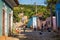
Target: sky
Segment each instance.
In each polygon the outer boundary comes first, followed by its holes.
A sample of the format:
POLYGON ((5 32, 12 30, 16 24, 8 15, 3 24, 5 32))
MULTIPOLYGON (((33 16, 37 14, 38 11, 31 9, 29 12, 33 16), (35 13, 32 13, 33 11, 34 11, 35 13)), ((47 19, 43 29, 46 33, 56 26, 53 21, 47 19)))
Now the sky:
POLYGON ((44 0, 18 0, 20 4, 24 4, 29 5, 27 4, 32 4, 32 5, 36 2, 37 5, 47 5, 43 3, 46 1, 44 0))

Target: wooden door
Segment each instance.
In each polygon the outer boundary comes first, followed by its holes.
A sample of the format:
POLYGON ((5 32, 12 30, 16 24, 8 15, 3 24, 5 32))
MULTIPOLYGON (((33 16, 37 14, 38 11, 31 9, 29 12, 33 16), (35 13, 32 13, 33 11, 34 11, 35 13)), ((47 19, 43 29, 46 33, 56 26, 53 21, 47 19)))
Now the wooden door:
POLYGON ((5 36, 5 10, 3 8, 3 14, 2 25, 2 35, 5 36))

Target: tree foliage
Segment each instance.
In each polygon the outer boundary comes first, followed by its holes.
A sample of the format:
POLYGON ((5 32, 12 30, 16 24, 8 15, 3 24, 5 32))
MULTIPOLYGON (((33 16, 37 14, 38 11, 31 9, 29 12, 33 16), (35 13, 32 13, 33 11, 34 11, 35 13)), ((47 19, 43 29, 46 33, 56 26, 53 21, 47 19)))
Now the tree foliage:
MULTIPOLYGON (((23 11, 26 16, 28 16, 28 18, 31 18, 34 14, 35 16, 35 12, 36 8, 35 5, 19 5, 20 9, 22 8, 20 7, 24 7, 23 11)), ((43 13, 43 18, 45 18, 45 19, 50 15, 49 10, 46 10, 46 8, 48 7, 44 6, 37 5, 37 14, 41 13, 39 14, 43 13)))
POLYGON ((20 11, 20 8, 18 7, 14 7, 13 10, 13 18, 14 22, 19 22, 20 21, 20 17, 19 19, 18 15, 20 11))
POLYGON ((47 9, 50 9, 51 6, 52 10, 53 15, 55 15, 55 9, 56 3, 59 1, 57 0, 46 0, 47 5, 47 9))
MULTIPOLYGON (((21 5, 21 3, 18 7, 14 7, 13 10, 14 11, 13 18, 14 22, 19 22, 20 18, 19 19, 18 14, 24 12, 25 17, 26 16, 28 16, 28 18, 30 18, 36 14, 35 12, 36 10, 36 6, 34 5, 21 5)), ((46 19, 49 15, 50 17, 49 9, 48 11, 46 6, 43 6, 37 5, 37 14, 42 14, 43 12, 43 19, 46 19)))

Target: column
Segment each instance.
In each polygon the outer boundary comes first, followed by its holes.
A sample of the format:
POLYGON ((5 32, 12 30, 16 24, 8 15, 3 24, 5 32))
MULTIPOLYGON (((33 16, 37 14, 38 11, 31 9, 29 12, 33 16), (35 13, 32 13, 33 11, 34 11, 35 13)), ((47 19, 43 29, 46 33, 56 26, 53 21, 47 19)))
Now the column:
POLYGON ((11 35, 13 23, 13 11, 11 11, 9 15, 9 35, 11 35))
POLYGON ((6 8, 5 4, 3 4, 3 8, 2 11, 3 15, 2 22, 2 31, 3 29, 2 34, 3 36, 7 36, 7 6, 6 8))

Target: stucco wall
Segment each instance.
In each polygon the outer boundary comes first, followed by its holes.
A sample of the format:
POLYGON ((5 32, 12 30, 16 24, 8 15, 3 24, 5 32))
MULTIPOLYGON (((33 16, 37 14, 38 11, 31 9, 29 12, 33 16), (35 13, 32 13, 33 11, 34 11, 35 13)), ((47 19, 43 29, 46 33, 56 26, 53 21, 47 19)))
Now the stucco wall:
POLYGON ((2 34, 2 10, 3 2, 0 0, 0 37, 2 34))
POLYGON ((56 15, 57 27, 59 27, 60 29, 60 3, 57 3, 56 6, 56 15))
MULTIPOLYGON (((0 1, 0 36, 2 36, 2 10, 4 2, 1 0, 0 1)), ((7 9, 7 13, 6 11, 7 15, 7 19, 6 17, 7 23, 7 27, 6 25, 7 29, 5 30, 7 30, 6 34, 8 34, 8 30, 9 24, 9 13, 11 12, 11 8, 7 7, 9 6, 5 4, 7 9)))

